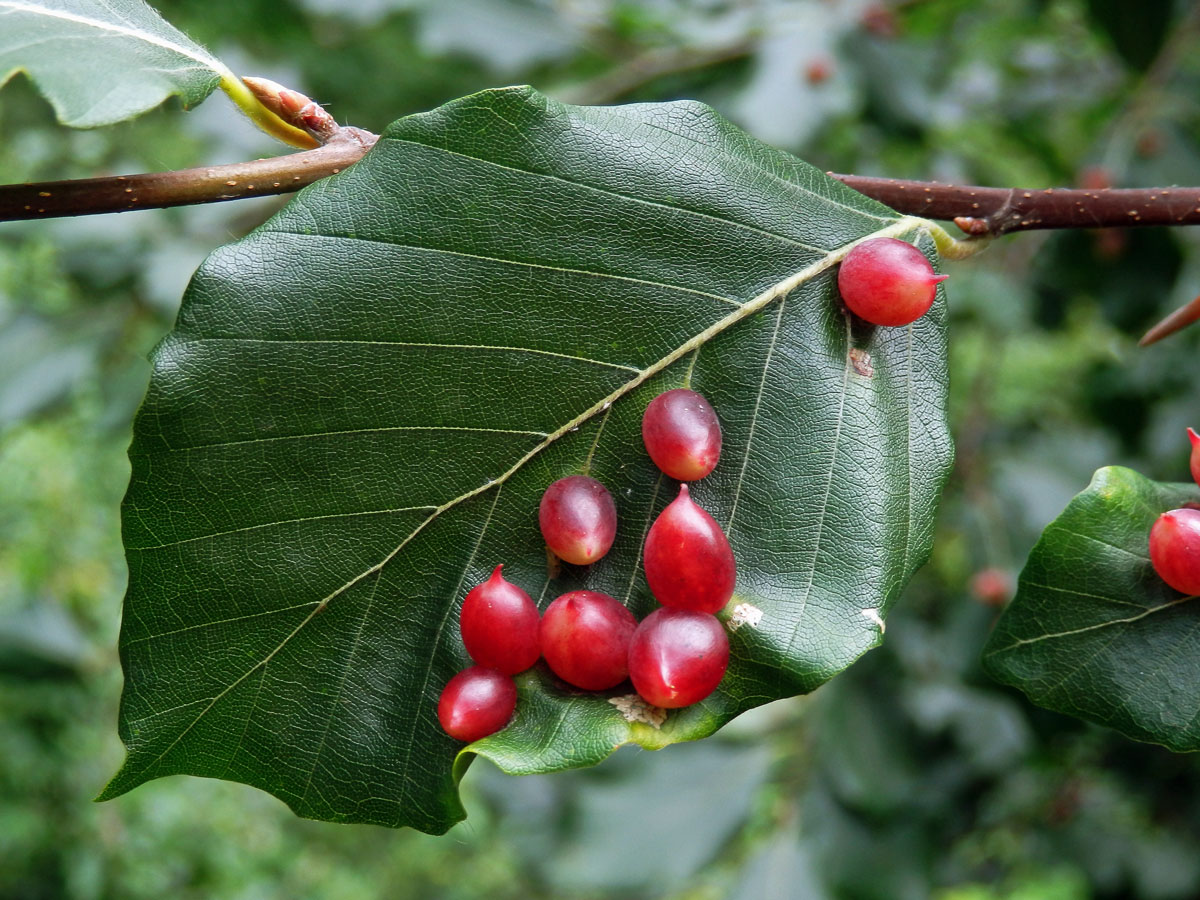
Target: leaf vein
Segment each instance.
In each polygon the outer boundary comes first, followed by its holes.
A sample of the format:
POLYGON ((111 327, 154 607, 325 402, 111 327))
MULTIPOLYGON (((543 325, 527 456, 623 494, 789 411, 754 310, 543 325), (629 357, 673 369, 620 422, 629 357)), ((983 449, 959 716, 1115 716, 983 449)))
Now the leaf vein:
POLYGON ((346 659, 330 709, 330 714, 327 716, 321 738, 313 755, 313 762, 301 797, 302 801, 306 799, 312 784, 312 780, 320 763, 320 758, 323 751, 345 688, 364 629, 377 593, 379 583, 382 573, 378 573, 372 585, 368 599, 346 659))
POLYGON ((221 442, 183 447, 170 447, 165 450, 131 455, 141 455, 150 456, 274 442, 365 434, 407 431, 446 432, 467 432, 532 436, 542 438, 547 436, 547 432, 526 430, 439 425, 407 425, 403 426, 386 426, 325 432, 303 433, 221 442))
POLYGON ((281 613, 311 606, 317 601, 310 601, 300 604, 217 620, 199 623, 168 631, 144 636, 127 640, 128 644, 132 645, 175 635, 195 630, 275 615, 281 613))
POLYGON ((651 200, 604 187, 546 172, 539 172, 464 153, 459 151, 406 138, 388 137, 390 141, 424 147, 448 154, 528 176, 547 179, 648 206, 684 213, 762 235, 784 243, 805 249, 818 254, 828 253, 828 248, 818 247, 771 231, 721 216, 682 206, 651 200))
POLYGON ((225 336, 221 337, 189 338, 187 343, 212 343, 217 342, 314 345, 320 344, 345 345, 388 346, 437 349, 453 349, 526 353, 546 356, 610 367, 636 373, 641 370, 633 366, 556 352, 531 348, 494 345, 457 344, 425 342, 386 341, 375 340, 333 339, 310 340, 306 339, 278 339, 241 336, 225 336))
POLYGON ((63 10, 55 10, 13 0, 0 0, 0 8, 7 8, 13 12, 45 16, 55 18, 133 38, 158 47, 172 51, 201 64, 206 68, 220 75, 226 74, 228 70, 215 58, 205 55, 199 55, 192 49, 163 39, 148 32, 112 24, 63 10))
POLYGON ((361 511, 295 518, 251 525, 225 531, 207 534, 155 545, 136 547, 127 547, 127 551, 149 551, 163 549, 198 541, 282 525, 321 520, 364 516, 379 515, 422 510, 435 510, 435 506, 429 505, 376 510, 361 511))
MULTIPOLYGON (((844 366, 842 386, 840 393, 838 412, 835 425, 834 438, 827 481, 817 522, 817 530, 813 555, 813 562, 809 570, 809 577, 793 627, 785 656, 790 658, 805 613, 815 580, 815 575, 819 560, 824 533, 825 522, 828 511, 845 417, 845 405, 852 363, 847 351, 844 366)), ((847 349, 852 338, 852 327, 848 312, 845 316, 847 349)))
POLYGON ((1074 595, 1132 607, 1141 610, 1147 608, 1142 605, 1128 600, 1091 593, 1056 585, 1051 585, 1028 581, 1022 583, 1027 586, 1050 591, 1074 595))
POLYGON ((732 529, 736 514, 742 488, 751 454, 762 400, 773 354, 777 343, 787 299, 786 295, 781 299, 774 327, 764 360, 762 374, 752 413, 743 462, 737 479, 734 496, 729 517, 725 530, 728 534, 732 529))
POLYGON ((1092 542, 1140 560, 1144 562, 1149 562, 1148 556, 1136 553, 1127 549, 1107 542, 1093 536, 1077 532, 1070 531, 1059 525, 1056 529, 1069 536, 1092 542))
POLYGON ((347 234, 319 234, 298 232, 275 228, 272 232, 278 234, 286 234, 310 240, 347 240, 362 243, 373 244, 435 254, 442 254, 520 267, 627 282, 645 286, 681 292, 716 300, 729 305, 742 306, 739 300, 710 292, 669 283, 591 270, 564 267, 450 249, 417 245, 347 234))
MULTIPOLYGON (((432 670, 432 660, 441 642, 441 636, 452 611, 456 606, 455 601, 473 564, 488 528, 502 492, 503 485, 499 484, 476 541, 460 575, 457 585, 445 607, 443 614, 430 644, 430 656, 424 667, 424 679, 420 688, 415 694, 418 703, 424 703, 432 670)), ((415 744, 417 726, 421 717, 415 714, 409 717, 410 721, 409 735, 400 775, 403 780, 402 796, 407 793, 409 781, 407 776, 411 766, 412 751, 415 744)))
POLYGON ((656 479, 651 495, 643 525, 641 534, 638 541, 636 554, 629 581, 623 602, 627 607, 631 597, 633 588, 640 570, 643 549, 657 501, 657 497, 663 481, 663 474, 660 470, 656 479))
POLYGON ((697 145, 710 152, 714 151, 727 158, 744 166, 750 167, 776 182, 784 186, 791 191, 815 198, 823 203, 828 203, 854 215, 881 222, 892 221, 890 217, 868 213, 849 206, 829 196, 821 194, 783 177, 777 173, 757 163, 751 163, 744 159, 734 155, 724 148, 702 142, 688 134, 673 131, 651 122, 641 122, 647 127, 662 131, 671 136, 697 145))
POLYGON ((1019 639, 1010 644, 993 650, 988 655, 994 655, 1013 650, 1022 646, 1043 641, 1068 637, 1113 626, 1131 624, 1162 610, 1176 607, 1197 597, 1191 596, 1149 608, 1137 615, 1119 619, 1115 619, 1061 632, 1043 634, 1030 638, 1019 639))

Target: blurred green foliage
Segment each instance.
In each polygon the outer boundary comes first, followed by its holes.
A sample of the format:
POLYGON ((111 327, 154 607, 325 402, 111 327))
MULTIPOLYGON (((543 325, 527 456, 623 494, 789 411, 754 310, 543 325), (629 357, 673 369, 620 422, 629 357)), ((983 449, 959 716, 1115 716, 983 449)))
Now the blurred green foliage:
MULTIPOLYGON (((952 395, 959 461, 942 510, 935 554, 889 622, 886 644, 813 696, 756 709, 710 740, 653 754, 628 749, 594 770, 513 780, 478 763, 465 780, 469 820, 445 837, 298 821, 276 800, 235 784, 168 778, 104 806, 89 803, 122 756, 114 725, 121 678, 115 648, 124 575, 118 519, 130 419, 148 375, 143 355, 167 331, 187 276, 208 250, 256 225, 280 200, 0 227, 0 898, 286 898, 847 898, 851 900, 1075 900, 1126 897, 1166 900, 1200 896, 1200 768, 1196 762, 1033 707, 981 675, 977 656, 997 609, 1036 536, 1101 464, 1124 464, 1166 481, 1186 476, 1185 425, 1200 422, 1194 379, 1200 328, 1143 351, 1134 346, 1143 328, 1200 290, 1200 238, 1189 230, 1015 235, 951 271, 952 395)), ((522 80, 576 103, 698 97, 760 136, 831 170, 1008 186, 1200 184, 1200 27, 1191 3, 1096 0, 945 0, 872 5, 848 0, 439 0, 170 0, 160 10, 242 73, 270 76, 319 98, 341 121, 371 128, 483 87, 522 80)), ((106 131, 67 133, 55 126, 44 103, 20 79, 0 92, 0 170, 8 182, 179 167, 277 153, 219 97, 187 115, 172 107, 106 131)))

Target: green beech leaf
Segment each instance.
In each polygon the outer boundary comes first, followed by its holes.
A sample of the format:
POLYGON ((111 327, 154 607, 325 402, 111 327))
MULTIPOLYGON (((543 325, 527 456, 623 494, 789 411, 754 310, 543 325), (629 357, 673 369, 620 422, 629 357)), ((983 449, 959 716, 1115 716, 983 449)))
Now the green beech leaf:
POLYGON ((17 72, 26 72, 53 106, 61 123, 81 128, 105 125, 129 119, 158 105, 169 96, 178 95, 186 107, 203 101, 225 77, 232 77, 220 62, 169 24, 141 0, 0 0, 0 87, 17 72))
POLYGON ((1127 468, 1113 467, 1098 470, 1091 483, 1044 532, 1022 572, 1017 594, 1000 618, 984 650, 984 667, 995 679, 1019 688, 1037 705, 1116 728, 1128 736, 1179 751, 1200 750, 1200 605, 1166 585, 1155 573, 1148 557, 1148 535, 1161 513, 1200 499, 1195 485, 1156 483, 1127 468))
POLYGON ((744 709, 816 688, 879 641, 883 616, 930 549, 932 519, 952 452, 945 425, 944 302, 912 327, 880 330, 851 322, 835 297, 835 265, 852 243, 873 234, 909 237, 934 254, 924 221, 903 218, 793 158, 759 143, 695 102, 592 108, 566 107, 525 88, 484 92, 394 123, 362 162, 305 190, 266 226, 211 255, 189 286, 176 328, 154 352, 154 377, 135 427, 123 528, 131 576, 120 646, 127 679, 119 726, 130 755, 103 796, 112 797, 154 777, 183 772, 247 782, 272 792, 303 816, 443 831, 463 816, 456 781, 475 752, 516 774, 595 764, 625 742, 655 748, 708 735, 744 709), (467 661, 456 627, 460 599, 498 563, 543 606, 568 589, 607 591, 643 616, 654 607, 640 571, 640 547, 651 520, 678 492, 652 465, 640 441, 640 413, 659 391, 687 384, 707 395, 724 422, 724 458, 692 495, 726 527, 739 564, 738 590, 725 613, 734 657, 721 689, 704 703, 669 713, 639 707, 628 685, 600 694, 572 691, 539 666, 517 678, 521 698, 512 724, 462 753, 435 720, 439 690, 467 661), (595 566, 550 572, 537 524, 538 499, 551 480, 581 471, 602 479, 616 499, 620 524, 615 548, 595 566))

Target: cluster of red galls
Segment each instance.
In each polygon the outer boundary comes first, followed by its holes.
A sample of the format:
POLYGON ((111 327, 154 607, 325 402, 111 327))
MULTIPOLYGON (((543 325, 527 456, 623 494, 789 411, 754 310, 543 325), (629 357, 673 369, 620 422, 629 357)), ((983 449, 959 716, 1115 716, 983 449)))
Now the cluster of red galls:
MULTIPOLYGON (((642 423, 643 440, 650 457, 665 474, 681 482, 679 496, 665 508, 648 531, 643 550, 644 573, 651 592, 662 606, 639 623, 622 603, 603 593, 579 589, 555 598, 542 617, 526 591, 504 579, 498 564, 488 580, 468 591, 459 617, 464 647, 476 664, 452 677, 439 697, 438 718, 446 733, 459 740, 474 741, 503 728, 514 711, 518 693, 511 676, 534 665, 541 657, 559 678, 577 688, 594 691, 611 689, 629 678, 641 699, 659 708, 680 708, 701 701, 716 689, 728 666, 729 646, 725 630, 715 616, 733 596, 737 568, 726 536, 712 517, 691 500, 686 483, 708 476, 718 462, 722 441, 719 421, 709 402, 693 391, 681 388, 660 394, 647 406, 642 423)), ((851 312, 874 325, 905 326, 924 315, 934 303, 937 284, 943 279, 914 245, 891 238, 873 238, 855 245, 842 261, 838 277, 839 294, 851 312)), ((610 549, 616 533, 616 510, 610 494, 600 481, 576 474, 551 483, 540 503, 539 524, 548 548, 562 560, 582 566, 596 561, 610 549)))
MULTIPOLYGON (((737 570, 729 543, 717 523, 690 499, 686 483, 709 475, 720 457, 721 431, 714 411, 703 397, 687 389, 664 392, 649 404, 643 419, 643 440, 652 459, 665 474, 682 482, 679 497, 666 507, 650 529, 644 545, 644 567, 648 586, 662 606, 639 624, 621 602, 597 591, 572 591, 555 599, 541 618, 527 593, 503 579, 498 565, 489 579, 467 593, 459 621, 465 647, 476 664, 453 677, 442 693, 437 714, 444 729, 455 738, 470 742, 503 728, 515 709, 516 689, 511 677, 544 657, 551 670, 566 683, 587 690, 607 690, 630 678, 639 696, 656 707, 677 708, 697 703, 714 691, 725 673, 730 652, 725 631, 714 616, 731 598, 737 570)), ((914 245, 888 237, 863 241, 849 250, 838 271, 838 291, 849 310, 871 324, 894 327, 911 324, 931 309, 940 280, 925 256, 914 245)), ((613 544, 617 515, 609 492, 596 480, 577 474, 552 483, 542 498, 538 520, 548 547, 564 561, 584 565, 601 558, 613 544)), ((1172 588, 1190 596, 1200 595, 1200 507, 1190 505, 1161 514, 1150 531, 1149 550, 1154 570, 1172 588)), ((1200 434, 1189 428, 1192 444, 1191 473, 1200 485, 1200 434)))
MULTIPOLYGON (((729 646, 725 630, 714 614, 724 607, 733 593, 737 570, 730 545, 719 525, 690 498, 686 482, 708 476, 719 460, 722 440, 716 412, 702 396, 685 388, 659 394, 647 407, 642 422, 643 439, 650 456, 665 474, 682 482, 678 497, 663 510, 647 533, 642 555, 648 587, 662 606, 638 623, 631 612, 617 599, 597 591, 575 590, 557 597, 541 616, 527 592, 504 579, 498 565, 488 580, 468 591, 460 613, 460 630, 466 650, 476 664, 454 676, 444 689, 437 708, 444 731, 461 741, 473 741, 501 729, 512 715, 518 694, 511 676, 543 659, 556 676, 578 689, 601 692, 630 679, 639 696, 654 707, 679 708, 698 702, 716 690, 728 666, 729 646)), ((616 534, 616 509, 610 494, 600 482, 582 474, 556 480, 545 491, 539 507, 539 527, 550 551, 569 564, 587 565, 606 555, 616 534)))
MULTIPOLYGON (((1156 573, 1172 588, 1190 596, 1200 595, 1200 508, 1190 506, 1167 511, 1157 519, 1150 532, 1149 541, 1150 558, 1156 573)), ((1190 463, 1191 473, 1200 486, 1200 434, 1189 428, 1188 432, 1193 446, 1190 463)))

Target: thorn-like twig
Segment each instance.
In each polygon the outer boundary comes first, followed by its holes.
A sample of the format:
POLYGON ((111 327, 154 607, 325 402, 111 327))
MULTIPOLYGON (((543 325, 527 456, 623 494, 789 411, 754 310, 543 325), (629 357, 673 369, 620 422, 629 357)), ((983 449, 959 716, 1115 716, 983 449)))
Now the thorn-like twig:
POLYGON ((1200 295, 1188 303, 1173 312, 1149 330, 1139 341, 1139 346, 1145 347, 1157 342, 1200 320, 1200 295))

